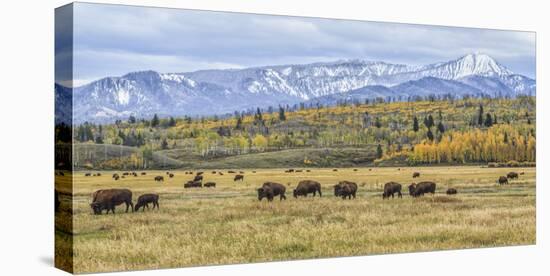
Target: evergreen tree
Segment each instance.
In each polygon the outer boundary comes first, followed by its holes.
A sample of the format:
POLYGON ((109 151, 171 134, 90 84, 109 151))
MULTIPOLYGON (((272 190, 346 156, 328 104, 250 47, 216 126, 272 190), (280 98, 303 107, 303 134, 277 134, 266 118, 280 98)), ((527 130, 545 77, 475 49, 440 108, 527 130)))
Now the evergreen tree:
POLYGON ((418 132, 419 129, 418 120, 416 116, 413 119, 413 130, 414 132, 418 132))
POLYGON ((434 126, 435 124, 434 120, 431 114, 429 115, 428 116, 428 120, 427 118, 428 124, 428 128, 430 128, 434 126))
POLYGON ((135 124, 136 122, 136 118, 132 115, 130 115, 128 121, 129 124, 135 124))
POLYGON ((176 122, 174 118, 172 117, 169 118, 168 126, 171 127, 172 127, 176 126, 176 122))
POLYGON ((279 106, 279 120, 281 121, 285 121, 286 119, 285 111, 283 107, 279 106))
POLYGON ((487 112, 486 117, 484 124, 487 127, 491 127, 493 124, 492 116, 488 113, 487 112))
POLYGON ((479 126, 483 125, 483 106, 484 105, 480 104, 478 114, 478 122, 477 122, 479 126))
POLYGON ((237 119, 237 120, 236 124, 235 129, 240 130, 242 129, 242 118, 240 115, 237 119))
POLYGON ((438 124, 437 128, 439 132, 439 133, 443 134, 445 132, 445 128, 442 122, 440 121, 438 124))
POLYGON ((383 150, 381 144, 378 144, 377 149, 377 159, 379 159, 383 157, 383 150))
POLYGON ((434 136, 430 128, 429 128, 427 132, 427 138, 431 141, 433 141, 434 140, 434 136))
POLYGON ((151 122, 151 126, 153 127, 157 127, 159 124, 159 119, 157 114, 155 113, 153 118, 151 122))

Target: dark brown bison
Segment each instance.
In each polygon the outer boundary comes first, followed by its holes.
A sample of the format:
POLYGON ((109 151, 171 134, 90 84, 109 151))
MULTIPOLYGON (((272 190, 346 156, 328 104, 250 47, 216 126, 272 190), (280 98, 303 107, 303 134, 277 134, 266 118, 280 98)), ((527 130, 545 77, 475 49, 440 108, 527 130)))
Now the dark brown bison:
POLYGON ((172 174, 171 172, 169 175, 170 178, 173 178, 174 176, 173 172, 172 174))
POLYGON ((216 187, 216 183, 214 182, 206 182, 204 185, 204 187, 216 187))
POLYGON ((507 178, 512 179, 517 179, 519 177, 518 174, 519 173, 514 172, 510 172, 507 174, 507 178))
POLYGON ((114 180, 119 180, 120 177, 118 175, 114 177, 114 180))
POLYGON ((136 204, 134 210, 138 212, 140 208, 143 208, 143 211, 145 211, 145 208, 149 209, 149 203, 152 203, 153 205, 152 209, 156 209, 155 208, 159 209, 159 202, 158 204, 159 196, 156 194, 146 194, 139 196, 136 204))
POLYGON ((310 172, 312 171, 308 169, 307 171, 306 169, 306 172, 310 172))
POLYGON ((59 194, 57 190, 55 188, 54 190, 54 203, 55 201, 54 208, 55 212, 59 212, 60 205, 59 194))
POLYGON ((355 172, 359 170, 357 169, 353 169, 354 172, 355 170, 355 172))
POLYGON ((211 174, 216 174, 217 172, 216 171, 212 171, 211 174))
POLYGON ((354 182, 346 181, 340 181, 338 184, 334 185, 334 195, 337 197, 342 197, 342 199, 347 199, 345 198, 351 199, 352 195, 354 199, 356 198, 357 186, 358 185, 354 182))
POLYGON ((526 173, 524 172, 520 172, 520 175, 524 175, 526 173))
POLYGON ((231 171, 231 170, 227 172, 230 174, 236 173, 234 172, 236 171, 231 171))
POLYGON ((426 182, 419 182, 416 186, 413 193, 413 197, 417 197, 422 196, 426 193, 436 194, 435 193, 436 187, 436 183, 428 181, 424 181, 426 182))
POLYGON ((146 172, 141 172, 141 175, 144 176, 146 175, 146 172))
POLYGON ((126 205, 126 211, 127 213, 130 206, 133 212, 134 210, 134 206, 132 202, 132 192, 127 189, 106 189, 102 190, 98 190, 92 194, 92 202, 90 206, 95 214, 102 214, 102 210, 107 210, 107 215, 111 210, 114 215, 116 206, 125 203, 126 205))
POLYGON ((202 182, 200 181, 188 181, 188 182, 184 184, 184 188, 202 188, 202 182))
POLYGON ((135 178, 136 177, 139 175, 135 172, 132 172, 132 174, 135 178))
POLYGON ((396 182, 391 181, 391 182, 386 183, 384 186, 383 199, 389 198, 391 196, 393 199, 396 192, 398 194, 398 198, 402 198, 402 192, 401 194, 402 185, 396 182))
POLYGON ((237 174, 236 176, 235 174, 234 181, 240 181, 238 180, 242 181, 244 180, 244 176, 240 174, 237 174))
POLYGON ((120 176, 116 173, 115 172, 112 176, 112 178, 116 178, 120 176))
POLYGON ((219 175, 225 175, 221 172, 218 172, 219 175))
POLYGON ((454 188, 449 188, 448 190, 447 188, 446 194, 449 195, 453 195, 457 194, 457 190, 454 188))
POLYGON ((314 198, 316 193, 319 193, 319 196, 322 196, 321 189, 321 184, 318 182, 310 180, 304 180, 299 182, 297 187, 293 190, 293 194, 296 199, 298 196, 302 196, 307 197, 308 192, 309 193, 313 193, 314 198))
POLYGON ((294 169, 289 169, 284 171, 286 172, 284 173, 290 173, 294 172, 294 169))
POLYGON ((95 175, 100 176, 101 176, 101 173, 98 173, 95 175))
POLYGON ((129 174, 129 172, 125 172, 121 175, 126 176, 130 175, 129 174))
POLYGON ((500 176, 498 180, 498 183, 501 185, 508 184, 508 178, 505 176, 500 176))
POLYGON ((169 175, 171 173, 168 171, 167 170, 166 175, 169 175))
POLYGON ((286 193, 286 187, 283 185, 278 183, 272 182, 265 182, 262 186, 262 187, 257 189, 258 195, 258 200, 260 201, 265 197, 268 201, 272 201, 274 197, 278 195, 280 196, 280 200, 286 200, 285 191, 286 193))
POLYGON ((201 175, 196 175, 193 180, 194 181, 202 181, 203 180, 203 176, 201 175))
POLYGON ((338 169, 334 169, 331 171, 336 172, 338 171, 338 169))
POLYGON ((154 180, 159 182, 164 181, 164 177, 162 176, 156 176, 154 179, 154 180))
POLYGON ((88 177, 92 175, 91 173, 85 173, 85 176, 88 177))
POLYGON ((412 176, 414 178, 420 177, 420 173, 418 172, 414 172, 412 176))
POLYGON ((196 173, 197 176, 202 175, 203 175, 204 172, 202 171, 196 173))

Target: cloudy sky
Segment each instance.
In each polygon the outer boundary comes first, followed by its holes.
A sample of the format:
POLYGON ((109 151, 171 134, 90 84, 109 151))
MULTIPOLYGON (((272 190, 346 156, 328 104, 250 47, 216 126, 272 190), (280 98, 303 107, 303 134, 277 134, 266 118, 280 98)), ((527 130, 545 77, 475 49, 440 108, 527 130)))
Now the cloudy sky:
POLYGON ((344 59, 378 60, 395 63, 418 65, 451 60, 472 52, 488 54, 513 71, 534 78, 535 74, 535 33, 507 31, 354 21, 212 12, 171 9, 77 3, 74 12, 74 70, 75 86, 107 76, 119 76, 132 71, 151 70, 162 72, 185 72, 205 69, 238 68, 254 66, 281 64, 297 64, 344 59))

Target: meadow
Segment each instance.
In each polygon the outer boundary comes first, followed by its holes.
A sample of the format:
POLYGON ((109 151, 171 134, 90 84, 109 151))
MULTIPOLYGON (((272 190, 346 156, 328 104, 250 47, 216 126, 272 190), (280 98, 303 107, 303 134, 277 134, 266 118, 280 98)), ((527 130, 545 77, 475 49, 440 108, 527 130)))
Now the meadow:
MULTIPOLYGON (((218 187, 184 189, 182 185, 193 177, 182 170, 172 170, 175 178, 168 178, 165 171, 147 171, 147 176, 127 177, 115 182, 110 176, 116 171, 101 171, 101 176, 84 176, 84 170, 58 179, 56 188, 62 193, 61 212, 56 214, 56 239, 63 248, 72 237, 73 243, 75 273, 97 272, 287 260, 296 259, 349 256, 517 245, 536 243, 535 168, 490 168, 479 166, 433 167, 422 167, 354 168, 308 168, 312 172, 284 173, 284 169, 244 169, 244 182, 233 182, 233 175, 223 170, 224 175, 212 174, 211 169, 204 172, 204 181, 215 181, 218 187), (106 188, 127 188, 132 190, 134 204, 140 194, 157 192, 160 196, 160 210, 152 210, 124 213, 124 205, 117 206, 117 214, 93 215, 89 206, 92 192, 106 188), (268 180, 287 185, 287 201, 258 201, 255 189, 268 180), (292 198, 292 190, 301 179, 319 180, 323 188, 323 197, 292 198), (434 181, 438 184, 436 194, 413 199, 406 191, 406 186, 414 181, 434 181), (359 187, 357 199, 345 200, 334 197, 332 186, 342 180, 355 181, 359 187), (383 200, 381 196, 383 184, 389 181, 396 181, 403 184, 403 198, 383 200), (525 172, 508 185, 498 185, 496 179, 510 171, 525 172), (458 194, 450 197, 444 193, 447 188, 457 188, 458 194), (164 175, 165 182, 152 181, 155 175, 164 175), (421 178, 412 179, 412 172, 421 172, 421 178), (69 196, 72 188, 72 205, 69 196), (72 210, 73 220, 68 214, 72 210)), ((58 255, 55 262, 63 262, 64 256, 58 255)))

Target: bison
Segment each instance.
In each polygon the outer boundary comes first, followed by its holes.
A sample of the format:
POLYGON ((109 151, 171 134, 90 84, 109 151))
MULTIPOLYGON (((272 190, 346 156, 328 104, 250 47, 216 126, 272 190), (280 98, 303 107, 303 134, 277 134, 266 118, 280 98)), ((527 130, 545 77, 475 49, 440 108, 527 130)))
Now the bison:
POLYGON ((290 173, 294 172, 294 169, 289 169, 284 171, 286 172, 284 173, 290 173))
POLYGON ((153 179, 156 181, 160 182, 164 181, 164 177, 162 176, 157 176, 153 179))
POLYGON ((127 189, 106 189, 104 190, 99 190, 93 193, 92 198, 92 202, 90 206, 95 214, 102 214, 102 210, 107 210, 107 215, 111 210, 114 215, 115 211, 115 206, 125 203, 126 205, 126 211, 127 213, 130 206, 132 211, 134 211, 134 206, 132 202, 132 192, 127 189))
POLYGON ((391 182, 386 183, 384 186, 383 199, 389 198, 391 196, 393 199, 396 192, 398 194, 398 198, 402 198, 402 192, 401 194, 402 185, 396 182, 391 181, 391 182))
POLYGON ((144 176, 146 175, 146 172, 141 172, 141 175, 144 176))
POLYGON ((230 174, 236 173, 234 172, 236 171, 231 171, 231 170, 227 172, 230 174))
POLYGON ((414 172, 412 176, 414 178, 420 177, 420 173, 418 172, 414 172))
POLYGON ((507 174, 507 178, 512 179, 517 179, 519 177, 518 174, 519 173, 514 172, 510 172, 507 174))
POLYGON ((286 193, 286 187, 283 185, 278 183, 272 182, 265 182, 261 187, 257 189, 258 195, 258 200, 260 201, 265 197, 269 201, 273 201, 273 198, 278 195, 280 196, 280 200, 286 200, 285 191, 286 193))
POLYGON ((436 187, 436 183, 428 181, 424 181, 426 182, 419 182, 416 186, 413 192, 413 197, 417 197, 422 196, 426 193, 436 194, 435 193, 436 187))
POLYGON ((85 173, 85 176, 88 177, 92 175, 91 173, 85 173))
POLYGON ((196 175, 193 180, 194 181, 202 181, 203 180, 203 176, 201 175, 196 175))
POLYGON ((340 181, 338 184, 334 185, 334 195, 337 197, 342 197, 342 199, 347 199, 345 198, 351 199, 352 195, 354 199, 356 198, 357 186, 358 185, 354 182, 346 181, 340 181))
POLYGON ((449 188, 448 190, 447 188, 446 194, 449 195, 453 195, 457 194, 457 190, 454 188, 449 188))
POLYGON ((498 183, 501 185, 508 184, 508 178, 505 176, 500 176, 498 180, 498 183))
POLYGON ((184 188, 194 188, 192 187, 201 188, 202 186, 202 182, 200 181, 188 181, 188 182, 184 184, 184 188))
POLYGON ((240 181, 238 180, 242 181, 244 180, 244 176, 240 174, 237 174, 236 176, 235 174, 234 181, 240 181))
POLYGON ((214 182, 206 182, 204 185, 204 187, 216 187, 216 183, 214 182))
POLYGON ((118 175, 114 177, 115 182, 117 179, 118 181, 120 177, 118 175))
POLYGON ((173 172, 172 174, 171 172, 169 175, 170 178, 173 178, 174 176, 173 172))
POLYGON ((304 180, 299 182, 297 187, 293 190, 293 194, 296 199, 298 196, 302 196, 307 197, 307 194, 312 193, 313 193, 314 198, 316 193, 319 193, 319 196, 322 196, 321 189, 321 184, 318 182, 310 180, 304 180))
POLYGON ((152 209, 155 209, 156 206, 158 210, 159 209, 159 205, 158 201, 159 199, 159 195, 155 194, 144 194, 139 197, 135 206, 134 211, 139 211, 140 208, 143 208, 143 211, 145 211, 145 208, 149 209, 149 203, 152 203, 153 205, 152 209))
POLYGON ((218 172, 219 175, 223 176, 224 174, 222 172, 218 172))
POLYGON ((112 178, 116 178, 120 176, 116 173, 115 172, 112 176, 112 178))
POLYGON ((198 172, 195 174, 198 176, 203 175, 204 172, 202 171, 198 172))

